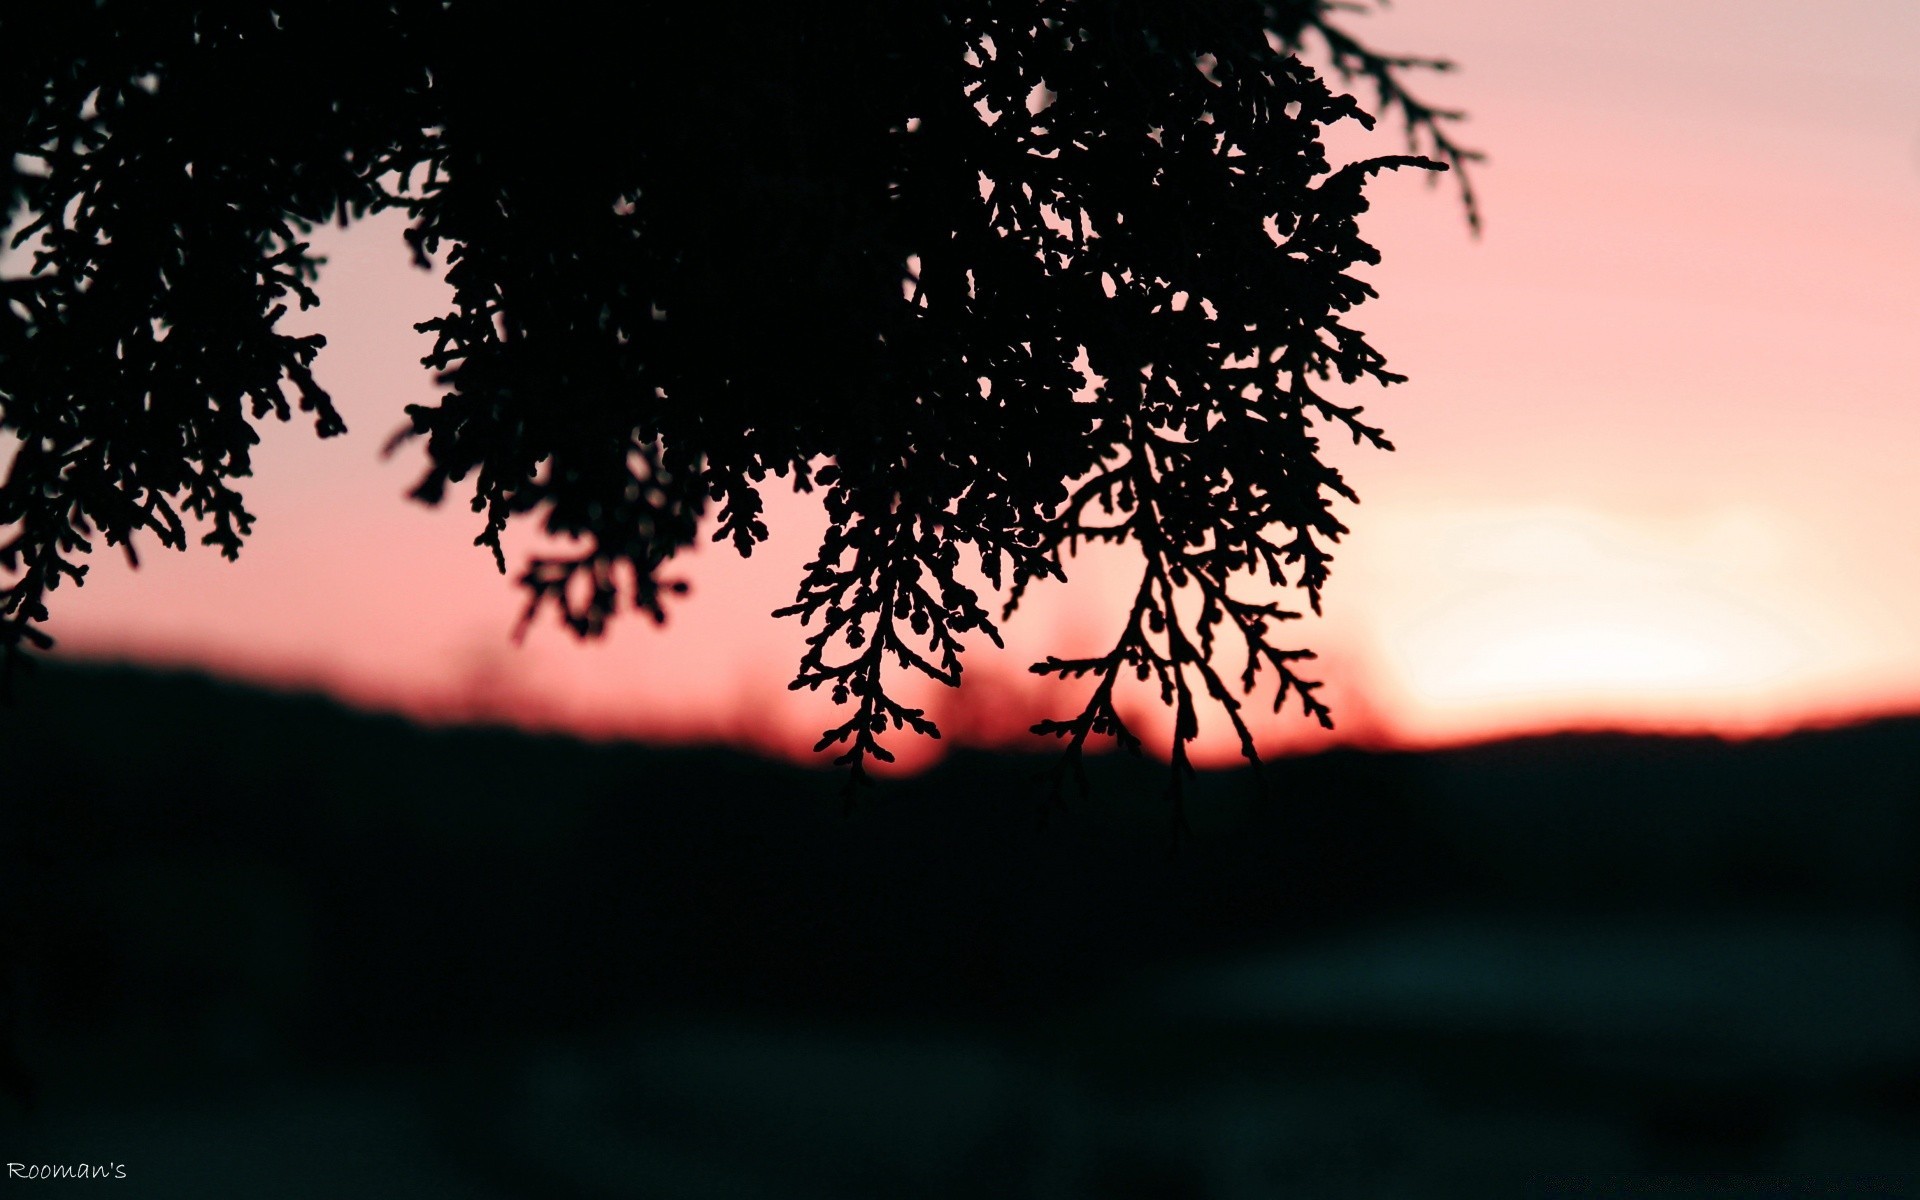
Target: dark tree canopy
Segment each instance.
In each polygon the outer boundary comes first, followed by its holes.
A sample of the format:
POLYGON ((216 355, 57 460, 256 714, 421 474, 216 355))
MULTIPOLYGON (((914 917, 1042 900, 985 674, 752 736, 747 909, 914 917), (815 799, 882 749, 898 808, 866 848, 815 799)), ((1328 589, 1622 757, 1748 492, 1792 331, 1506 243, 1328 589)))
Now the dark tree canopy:
POLYGON ((15 442, 0 500, 0 639, 9 657, 45 645, 46 593, 80 576, 93 541, 184 548, 191 533, 233 557, 252 524, 238 491, 261 420, 302 409, 325 437, 345 429, 313 370, 324 339, 279 332, 288 304, 315 304, 311 227, 399 208, 420 265, 445 264, 453 311, 423 324, 444 395, 408 413, 428 464, 415 496, 470 495, 484 547, 525 514, 578 549, 525 566, 529 621, 548 608, 584 636, 628 606, 662 617, 668 560, 710 526, 745 555, 765 535, 760 490, 771 475, 824 493, 831 526, 789 609, 809 628, 795 687, 828 688, 850 715, 822 738, 859 772, 887 729, 936 730, 888 690, 899 670, 958 684, 963 640, 989 637, 1031 583, 1060 578, 1081 541, 1126 542, 1142 560, 1137 597, 1107 656, 1038 663, 1033 670, 1088 681, 1084 711, 1037 727, 1078 749, 1096 733, 1132 742, 1113 700, 1122 676, 1153 680, 1178 714, 1176 768, 1206 696, 1226 707, 1253 757, 1239 699, 1263 679, 1324 723, 1329 715, 1274 630, 1294 614, 1248 591, 1297 584, 1317 609, 1347 485, 1318 455, 1321 432, 1388 445, 1331 381, 1398 381, 1347 315, 1373 291, 1350 271, 1378 257, 1357 229, 1366 178, 1387 167, 1438 168, 1470 158, 1401 83, 1406 68, 1443 64, 1375 55, 1332 24, 1334 0, 936 0, 824 0, 769 19, 733 5, 488 4, 463 0, 97 0, 4 6, 0 20, 0 191, 24 271, 0 280, 0 426, 15 442), (1406 124, 1414 154, 1331 166, 1322 129, 1372 117, 1294 55, 1305 44, 1406 124))

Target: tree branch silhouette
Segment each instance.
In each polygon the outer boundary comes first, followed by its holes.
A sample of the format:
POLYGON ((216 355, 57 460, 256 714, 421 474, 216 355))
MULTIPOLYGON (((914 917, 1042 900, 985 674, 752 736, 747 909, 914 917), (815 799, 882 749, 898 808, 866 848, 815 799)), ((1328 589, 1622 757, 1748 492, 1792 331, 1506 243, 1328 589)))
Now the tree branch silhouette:
POLYGON ((1134 605, 1107 656, 1037 663, 1036 673, 1093 680, 1080 716, 1035 727, 1065 740, 1069 772, 1093 735, 1138 745, 1113 704, 1122 673, 1153 681, 1172 708, 1175 813, 1202 697, 1224 707, 1248 759, 1259 759, 1240 698, 1265 680, 1324 725, 1331 716, 1296 666, 1312 655, 1269 640, 1294 613, 1247 590, 1298 585, 1317 612, 1349 487, 1319 456, 1321 429, 1391 448, 1330 383, 1399 382, 1348 315, 1374 291, 1351 271, 1379 257, 1358 232, 1366 179, 1383 170, 1460 168, 1476 157, 1450 137, 1455 114, 1415 99, 1403 76, 1440 62, 1375 53, 1334 22, 1345 6, 1319 0, 827 2, 779 19, 688 4, 622 14, 562 2, 539 13, 442 0, 295 0, 263 6, 188 0, 100 0, 88 6, 11 6, 0 21, 0 197, 28 272, 0 280, 0 427, 15 443, 0 503, 0 643, 8 663, 47 645, 48 593, 83 578, 93 545, 186 547, 189 530, 233 558, 253 525, 239 491, 260 420, 310 413, 321 437, 345 430, 314 369, 324 338, 279 332, 288 306, 317 304, 311 228, 399 209, 418 265, 445 270, 451 311, 420 324, 442 392, 392 440, 424 447, 421 502, 463 491, 501 571, 507 525, 530 518, 577 549, 526 564, 524 628, 547 611, 585 638, 626 608, 663 620, 678 584, 662 573, 704 526, 744 555, 767 536, 761 492, 773 477, 822 493, 830 525, 785 614, 808 630, 794 688, 825 689, 852 714, 821 737, 858 782, 892 731, 939 736, 926 714, 897 700, 900 672, 958 686, 968 638, 992 639, 1035 582, 1065 579, 1074 547, 1089 540, 1132 544, 1144 564, 1134 605), (1328 126, 1374 119, 1298 57, 1309 37, 1325 45, 1336 76, 1370 82, 1418 151, 1333 167, 1320 137, 1328 126), (1214 661, 1228 639, 1245 661, 1237 676, 1214 661), (997 618, 978 584, 1004 595, 997 618))

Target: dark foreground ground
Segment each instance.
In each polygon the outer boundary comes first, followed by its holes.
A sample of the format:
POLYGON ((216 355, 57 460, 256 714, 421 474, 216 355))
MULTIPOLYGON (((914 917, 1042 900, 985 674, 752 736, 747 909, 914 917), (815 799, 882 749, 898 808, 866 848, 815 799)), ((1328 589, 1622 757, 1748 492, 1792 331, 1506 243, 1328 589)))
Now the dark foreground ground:
POLYGON ((841 813, 835 777, 720 752, 593 745, 486 730, 438 731, 184 676, 43 668, 0 715, 0 877, 8 1007, 0 1079, 0 1158, 19 1164, 122 1164, 125 1179, 5 1182, 5 1195, 342 1198, 1323 1197, 1630 1195, 1911 1195, 1920 1169, 1920 722, 1901 721, 1751 744, 1597 736, 1540 739, 1430 755, 1337 753, 1277 764, 1265 796, 1245 774, 1200 780, 1192 836, 1170 861, 1157 766, 1097 762, 1094 799, 1050 814, 1032 761, 965 754, 841 813))

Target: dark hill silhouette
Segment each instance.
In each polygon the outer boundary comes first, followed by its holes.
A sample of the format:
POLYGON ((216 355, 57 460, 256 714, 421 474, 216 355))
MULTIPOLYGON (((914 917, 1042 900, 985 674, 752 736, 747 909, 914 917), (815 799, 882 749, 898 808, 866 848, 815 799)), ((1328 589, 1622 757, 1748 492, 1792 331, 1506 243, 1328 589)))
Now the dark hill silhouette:
MULTIPOLYGON (((687 1024, 840 1030, 806 1052, 836 1063, 871 1030, 966 1029, 995 1055, 1043 1055, 1082 1086, 1154 1097, 1245 1075, 1346 1095, 1357 1079, 1420 1080, 1493 1124, 1447 1153, 1519 1155, 1535 1135, 1508 1129, 1522 1111, 1628 1133, 1613 1168, 1766 1166, 1829 1120, 1864 1122, 1880 1162, 1899 1160, 1880 1132, 1912 1117, 1920 1053, 1907 1045, 1915 877, 1920 720, 1907 718, 1749 743, 1594 734, 1534 738, 1427 754, 1339 751, 1270 763, 1266 797, 1247 772, 1201 775, 1190 798, 1194 833, 1169 860, 1160 767, 1116 757, 1092 759, 1094 799, 1050 808, 1041 759, 962 752, 846 814, 834 775, 710 748, 598 744, 491 728, 438 729, 190 675, 71 663, 36 671, 0 724, 7 836, 0 875, 9 939, 12 1104, 46 1130, 71 1114, 193 1098, 218 1113, 269 1086, 310 1093, 328 1079, 426 1079, 441 1097, 491 1096, 538 1127, 547 1109, 505 1065, 561 1045, 593 1062, 651 1062, 666 1044, 710 1097, 745 1095, 687 1024), (679 1030, 668 1043, 622 1041, 634 1027, 679 1030), (1686 1014, 1709 1002, 1733 1013, 1699 1028, 1686 1014), (1734 1050, 1691 1050, 1723 1026, 1734 1050)), ((449 1135, 473 1164, 502 1149, 464 1118, 449 1135)), ((616 1194, 541 1179, 484 1195, 616 1194)), ((915 1033, 876 1062, 906 1061, 933 1044, 915 1033)), ((770 1194, 870 1194, 844 1182, 770 1194)), ((751 1051, 750 1063, 801 1052, 781 1040, 751 1051)))
POLYGON ((459 1035, 458 1022, 576 1020, 579 1007, 701 1000, 859 1015, 886 1012, 1034 1014, 1073 1001, 1145 964, 1430 899, 1444 891, 1449 865, 1407 804, 1419 766, 1411 756, 1340 755, 1282 764, 1276 783, 1300 800, 1262 806, 1245 776, 1206 777, 1196 799, 1196 837, 1170 865, 1160 777, 1150 765, 1112 759, 1095 762, 1100 801, 1061 810, 1035 776, 1048 759, 959 753, 930 773, 889 784, 880 800, 846 815, 833 776, 722 749, 593 744, 496 728, 423 729, 312 697, 270 694, 197 676, 71 666, 41 672, 0 735, 0 751, 17 763, 9 790, 29 869, 49 885, 40 910, 53 923, 88 921, 76 905, 135 905, 127 880, 161 862, 233 872, 229 885, 294 891, 321 973, 317 991, 343 1000, 310 1015, 320 1028, 391 1010, 396 1041, 459 1035), (101 881, 85 900, 57 881, 73 869, 101 881))

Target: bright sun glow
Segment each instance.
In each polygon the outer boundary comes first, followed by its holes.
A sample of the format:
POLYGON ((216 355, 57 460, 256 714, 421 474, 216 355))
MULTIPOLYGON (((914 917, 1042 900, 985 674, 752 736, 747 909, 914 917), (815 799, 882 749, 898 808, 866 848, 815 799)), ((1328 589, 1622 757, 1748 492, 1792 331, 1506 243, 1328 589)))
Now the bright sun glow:
POLYGON ((1687 527, 1641 529, 1573 510, 1438 514, 1405 531, 1395 552, 1423 557, 1431 583, 1380 616, 1384 665, 1412 704, 1434 712, 1515 708, 1602 712, 1657 721, 1669 712, 1707 700, 1736 705, 1769 699, 1806 672, 1816 657, 1783 589, 1785 558, 1764 524, 1731 513, 1687 527))
POLYGON ((1400 657, 1412 685, 1424 696, 1438 700, 1573 696, 1610 692, 1646 696, 1662 693, 1742 690, 1769 682, 1793 667, 1796 655, 1781 631, 1723 598, 1689 594, 1683 589, 1643 596, 1632 608, 1597 602, 1580 581, 1490 590, 1472 610, 1445 609, 1408 631, 1400 657))

